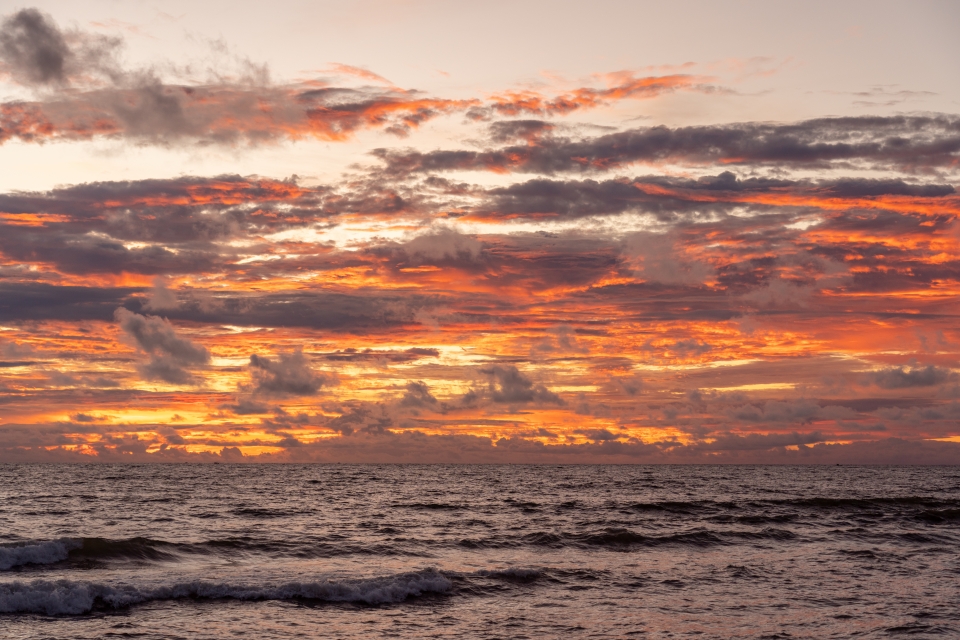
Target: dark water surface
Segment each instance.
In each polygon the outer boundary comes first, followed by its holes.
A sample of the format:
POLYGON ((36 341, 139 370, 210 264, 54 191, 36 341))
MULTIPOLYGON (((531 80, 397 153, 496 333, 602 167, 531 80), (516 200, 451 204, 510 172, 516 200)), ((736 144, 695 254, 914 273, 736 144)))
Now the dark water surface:
POLYGON ((588 637, 817 638, 960 637, 960 467, 498 466, 198 465, 90 466, 0 465, 0 638, 140 638, 445 637, 494 638, 588 637))

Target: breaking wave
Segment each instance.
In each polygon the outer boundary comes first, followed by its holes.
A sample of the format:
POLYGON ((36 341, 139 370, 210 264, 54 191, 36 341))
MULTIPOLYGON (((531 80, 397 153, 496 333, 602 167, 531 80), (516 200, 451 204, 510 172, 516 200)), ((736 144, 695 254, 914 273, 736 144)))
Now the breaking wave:
POLYGON ((270 585, 235 584, 203 581, 194 581, 150 587, 127 584, 105 584, 96 582, 64 580, 50 581, 46 580, 22 581, 0 584, 0 613, 29 613, 53 616, 85 614, 97 609, 123 608, 147 602, 183 599, 226 599, 250 601, 277 600, 309 600, 321 602, 342 602, 375 605, 400 602, 429 593, 442 594, 449 592, 453 586, 451 580, 434 568, 419 571, 369 579, 341 580, 327 580, 311 582, 293 582, 270 585))
POLYGON ((33 564, 39 565, 50 564, 66 560, 72 550, 79 549, 82 545, 82 541, 77 539, 65 539, 36 542, 5 546, 0 546, 0 570, 9 570, 16 567, 33 564))

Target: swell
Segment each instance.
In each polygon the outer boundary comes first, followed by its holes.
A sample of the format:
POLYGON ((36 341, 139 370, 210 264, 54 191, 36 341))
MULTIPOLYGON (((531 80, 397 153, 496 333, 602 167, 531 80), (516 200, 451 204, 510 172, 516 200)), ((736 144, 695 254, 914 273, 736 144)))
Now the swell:
POLYGON ((449 578, 435 569, 417 571, 369 579, 328 580, 271 584, 232 583, 205 581, 180 582, 167 585, 152 586, 129 584, 109 584, 87 581, 57 580, 18 581, 0 584, 0 613, 13 614, 33 613, 51 616, 84 614, 96 610, 125 608, 143 603, 183 599, 259 601, 272 600, 302 600, 320 602, 358 603, 372 605, 400 602, 430 593, 443 594, 450 592, 454 584, 449 578))
POLYGON ((717 514, 700 517, 676 517, 653 528, 630 521, 593 521, 593 528, 579 527, 572 529, 541 522, 523 532, 501 528, 490 528, 474 538, 468 531, 477 531, 470 521, 463 522, 462 533, 447 532, 437 536, 417 536, 403 528, 383 527, 350 535, 335 534, 289 539, 276 538, 277 531, 264 532, 264 537, 241 536, 190 543, 177 543, 147 538, 111 539, 93 537, 30 541, 0 546, 0 572, 52 565, 70 569, 83 569, 119 563, 171 563, 206 556, 236 561, 255 558, 318 559, 345 556, 394 556, 431 558, 442 548, 490 549, 532 547, 628 550, 637 548, 662 546, 699 547, 774 542, 805 542, 811 535, 841 538, 868 538, 872 541, 897 540, 920 544, 956 542, 960 508, 932 508, 928 501, 922 506, 898 517, 881 527, 866 527, 864 518, 877 519, 867 510, 856 518, 809 520, 792 513, 717 514), (894 522, 905 522, 911 526, 899 528, 894 522))
POLYGON ((87 538, 67 538, 45 541, 28 541, 14 545, 0 546, 0 571, 55 564, 84 568, 118 561, 133 562, 176 562, 190 556, 214 556, 237 558, 249 555, 265 555, 271 557, 316 558, 346 555, 392 555, 423 556, 414 549, 403 550, 396 544, 361 544, 339 539, 333 542, 318 540, 295 542, 271 540, 260 540, 248 537, 232 538, 195 543, 175 543, 141 537, 118 540, 91 537, 87 538))
POLYGON ((813 496, 815 497, 776 499, 750 499, 740 502, 713 501, 709 500, 695 501, 669 501, 622 503, 609 505, 612 509, 624 511, 683 514, 694 514, 700 512, 737 511, 746 508, 780 507, 816 510, 856 510, 882 508, 933 509, 960 509, 960 501, 924 496, 877 497, 852 497, 836 498, 813 496))
POLYGON ((766 528, 756 531, 715 531, 703 529, 663 535, 648 535, 629 529, 612 527, 586 532, 540 531, 517 536, 493 536, 482 539, 462 539, 459 544, 463 547, 479 549, 486 548, 504 548, 526 546, 538 546, 554 548, 574 547, 587 549, 592 548, 604 548, 618 550, 625 550, 640 547, 657 547, 667 545, 686 547, 703 547, 732 544, 736 544, 742 541, 777 541, 790 540, 798 537, 793 533, 784 529, 766 528))

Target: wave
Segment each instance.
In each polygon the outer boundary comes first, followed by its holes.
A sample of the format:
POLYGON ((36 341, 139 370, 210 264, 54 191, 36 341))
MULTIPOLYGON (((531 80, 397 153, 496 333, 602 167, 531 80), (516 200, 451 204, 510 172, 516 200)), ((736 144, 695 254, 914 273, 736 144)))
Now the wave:
POLYGON ((90 538, 66 538, 48 541, 30 541, 14 545, 0 546, 0 571, 35 565, 62 563, 84 567, 117 561, 150 562, 177 562, 187 557, 206 556, 234 557, 252 554, 275 557, 316 558, 357 554, 383 556, 390 555, 425 556, 412 549, 404 550, 395 543, 375 544, 352 543, 348 540, 308 540, 297 542, 274 540, 259 540, 248 536, 193 543, 177 543, 140 537, 125 539, 90 538))
POLYGON ((425 570, 369 579, 327 580, 308 582, 293 582, 271 585, 234 584, 203 581, 195 581, 148 587, 129 584, 106 584, 94 582, 65 580, 0 583, 0 613, 13 614, 78 615, 101 609, 118 609, 148 602, 183 599, 226 599, 248 601, 281 600, 306 600, 320 602, 356 603, 374 605, 400 602, 429 593, 442 594, 449 593, 453 586, 452 581, 436 569, 425 570))
MULTIPOLYGON (((715 512, 719 510, 731 510, 736 511, 744 507, 784 507, 822 509, 859 509, 883 507, 946 508, 960 508, 960 501, 921 496, 875 497, 838 497, 813 497, 777 499, 753 499, 737 502, 703 500, 699 501, 667 501, 649 502, 611 503, 607 506, 613 510, 640 512, 661 512, 680 514, 689 514, 697 512, 715 512)), ((568 508, 572 503, 563 503, 557 508, 568 508)))
POLYGON ((541 578, 545 575, 545 571, 541 569, 529 568, 507 568, 496 570, 480 570, 473 574, 478 576, 503 580, 509 582, 515 582, 524 583, 533 582, 541 578))
POLYGON ((923 521, 937 524, 956 520, 960 520, 960 509, 945 509, 941 510, 933 509, 923 511, 916 515, 916 518, 923 521))
POLYGON ((818 497, 799 499, 777 500, 764 501, 770 504, 801 507, 810 507, 826 509, 841 509, 845 508, 862 509, 881 507, 942 507, 957 506, 957 502, 952 500, 946 501, 931 497, 913 496, 904 496, 900 497, 846 498, 834 498, 818 497))
POLYGON ((396 506, 418 510, 437 511, 447 511, 460 510, 465 508, 463 505, 442 503, 422 503, 397 504, 396 506))
POLYGON ((699 531, 673 534, 662 536, 646 536, 627 529, 609 528, 598 532, 570 536, 573 540, 584 545, 606 547, 655 546, 670 544, 704 546, 723 543, 722 539, 712 532, 706 531, 699 531))
POLYGON ((0 546, 0 570, 9 570, 16 567, 33 564, 40 565, 56 563, 67 559, 71 551, 82 547, 82 540, 64 538, 58 540, 34 542, 7 546, 0 546))
POLYGON ((120 540, 115 540, 100 538, 63 538, 58 540, 44 541, 32 541, 16 545, 0 547, 0 570, 7 570, 30 565, 46 565, 69 561, 74 563, 87 564, 113 559, 151 561, 165 561, 176 560, 180 554, 200 551, 196 545, 183 545, 144 538, 135 538, 120 540))
MULTIPOLYGON (((658 536, 650 536, 623 528, 607 528, 600 530, 582 533, 556 532, 535 532, 515 537, 494 537, 486 539, 464 539, 459 542, 460 546, 468 548, 498 548, 522 546, 539 546, 557 548, 572 546, 584 548, 604 547, 614 549, 626 549, 641 546, 651 547, 664 545, 703 546, 727 543, 719 533, 704 530, 658 536)), ((751 533, 743 534, 764 537, 763 531, 756 534, 751 533)), ((722 535, 729 535, 726 531, 722 535)))

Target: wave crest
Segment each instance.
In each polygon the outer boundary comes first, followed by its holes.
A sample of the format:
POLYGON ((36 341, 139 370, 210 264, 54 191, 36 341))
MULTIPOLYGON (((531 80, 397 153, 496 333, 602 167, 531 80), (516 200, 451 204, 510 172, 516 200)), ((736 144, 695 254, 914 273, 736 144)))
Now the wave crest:
POLYGON ((50 564, 62 561, 68 558, 70 551, 81 548, 83 544, 83 540, 64 538, 57 540, 36 542, 7 546, 0 546, 0 570, 9 570, 16 567, 32 564, 50 564))
POLYGON ((187 598, 206 599, 263 600, 310 600, 326 602, 353 602, 373 605, 399 602, 428 593, 448 593, 454 585, 447 577, 435 569, 424 570, 376 578, 337 581, 295 582, 273 585, 234 584, 196 581, 156 587, 142 587, 126 584, 111 585, 84 581, 57 580, 51 581, 41 580, 0 584, 0 613, 32 613, 50 615, 77 615, 87 613, 97 608, 122 608, 146 602, 187 598))

